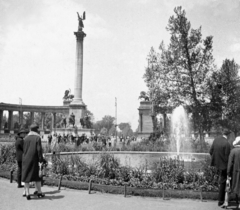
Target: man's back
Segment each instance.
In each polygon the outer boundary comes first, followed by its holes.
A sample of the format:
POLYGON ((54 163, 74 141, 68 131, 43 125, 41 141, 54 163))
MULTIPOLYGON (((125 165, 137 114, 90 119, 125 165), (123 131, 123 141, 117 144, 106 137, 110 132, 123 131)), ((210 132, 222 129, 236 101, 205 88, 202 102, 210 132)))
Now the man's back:
POLYGON ((210 150, 210 154, 212 157, 211 166, 215 166, 218 169, 223 170, 227 169, 228 159, 230 152, 230 145, 227 140, 227 139, 222 136, 214 139, 212 146, 210 150))

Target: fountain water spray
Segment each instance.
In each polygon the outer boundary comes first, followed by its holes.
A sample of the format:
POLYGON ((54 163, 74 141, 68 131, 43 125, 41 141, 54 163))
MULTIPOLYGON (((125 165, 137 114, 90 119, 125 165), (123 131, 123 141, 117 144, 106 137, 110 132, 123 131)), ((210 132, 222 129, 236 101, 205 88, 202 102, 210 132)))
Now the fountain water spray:
POLYGON ((189 122, 187 114, 183 106, 179 106, 173 110, 171 117, 171 136, 175 141, 177 150, 177 154, 179 157, 180 148, 184 148, 184 141, 188 138, 189 134, 189 122))

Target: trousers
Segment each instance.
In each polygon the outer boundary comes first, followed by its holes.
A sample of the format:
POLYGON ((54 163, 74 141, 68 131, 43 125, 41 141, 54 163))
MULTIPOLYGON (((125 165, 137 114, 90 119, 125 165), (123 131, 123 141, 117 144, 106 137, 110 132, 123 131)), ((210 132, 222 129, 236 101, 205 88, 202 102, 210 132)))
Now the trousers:
POLYGON ((21 182, 22 168, 22 161, 17 161, 18 168, 17 173, 17 180, 18 186, 21 186, 21 182))
POLYGON ((219 170, 219 188, 218 201, 220 202, 224 202, 225 198, 225 190, 226 186, 227 174, 227 169, 223 169, 225 170, 219 170))

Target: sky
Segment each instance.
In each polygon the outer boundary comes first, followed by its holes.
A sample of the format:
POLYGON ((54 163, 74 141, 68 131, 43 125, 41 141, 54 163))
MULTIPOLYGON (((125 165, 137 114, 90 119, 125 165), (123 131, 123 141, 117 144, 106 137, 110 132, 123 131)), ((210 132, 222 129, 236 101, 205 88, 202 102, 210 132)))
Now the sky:
POLYGON ((129 122, 135 131, 138 125, 138 110, 140 103, 138 97, 141 91, 148 91, 143 77, 147 63, 146 59, 151 47, 157 49, 163 40, 167 45, 170 36, 166 29, 170 16, 174 14, 173 10, 177 6, 181 6, 185 9, 187 17, 193 29, 202 26, 203 39, 207 36, 213 36, 213 53, 216 65, 220 67, 224 59, 233 59, 240 65, 240 0, 150 0, 47 0, 0 0, 0 102, 18 104, 21 97, 23 104, 32 105, 61 105, 65 90, 70 89, 74 92, 74 81, 76 46, 76 40, 74 33, 78 28, 77 11, 81 14, 86 10, 86 18, 83 31, 87 34, 84 40, 83 71, 83 100, 87 107, 94 115, 95 121, 100 120, 106 115, 115 116, 115 96, 117 100, 117 116, 118 122, 129 122))

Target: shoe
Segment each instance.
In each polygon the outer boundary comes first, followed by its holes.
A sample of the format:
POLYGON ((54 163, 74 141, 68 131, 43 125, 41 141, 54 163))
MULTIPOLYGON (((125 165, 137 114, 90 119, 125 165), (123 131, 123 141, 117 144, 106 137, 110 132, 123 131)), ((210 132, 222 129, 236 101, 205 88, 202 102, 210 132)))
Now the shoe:
POLYGON ((37 195, 38 195, 38 191, 36 191, 32 194, 37 195))
POLYGON ((17 189, 18 188, 23 188, 25 186, 22 185, 18 185, 17 189))
POLYGON ((21 195, 24 197, 26 197, 26 194, 21 195))
POLYGON ((43 197, 45 197, 45 194, 41 193, 39 193, 37 194, 38 198, 43 197))
POLYGON ((228 203, 225 203, 219 207, 227 209, 228 205, 228 203))
POLYGON ((219 201, 218 204, 218 206, 221 206, 225 203, 223 201, 219 201))
POLYGON ((27 200, 31 200, 31 199, 30 195, 28 195, 26 196, 27 200))

